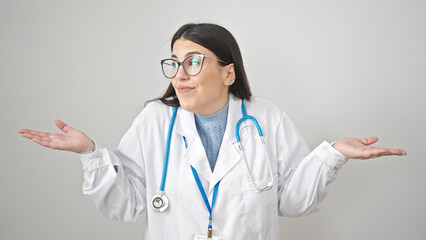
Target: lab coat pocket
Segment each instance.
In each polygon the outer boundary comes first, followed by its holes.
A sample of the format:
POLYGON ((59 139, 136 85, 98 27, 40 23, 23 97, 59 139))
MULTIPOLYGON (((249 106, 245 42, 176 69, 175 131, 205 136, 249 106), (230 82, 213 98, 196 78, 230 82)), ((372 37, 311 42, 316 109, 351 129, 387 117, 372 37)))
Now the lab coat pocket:
MULTIPOLYGON (((245 211, 246 221, 249 229, 254 232, 261 232, 266 230, 277 220, 278 212, 277 185, 277 175, 274 178, 274 186, 270 189, 265 191, 257 192, 251 181, 249 180, 243 182, 245 211)), ((263 180, 254 180, 255 185, 259 188, 265 188, 270 180, 271 179, 265 179, 263 180)))

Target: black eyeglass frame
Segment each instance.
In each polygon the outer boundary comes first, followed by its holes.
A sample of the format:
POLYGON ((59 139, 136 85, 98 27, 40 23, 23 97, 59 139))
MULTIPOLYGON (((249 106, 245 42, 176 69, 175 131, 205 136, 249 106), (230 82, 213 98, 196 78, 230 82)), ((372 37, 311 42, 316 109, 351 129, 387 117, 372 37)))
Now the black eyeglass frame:
POLYGON ((185 73, 190 76, 195 76, 199 74, 201 72, 204 65, 204 60, 205 58, 209 58, 225 64, 230 64, 222 60, 207 56, 208 55, 202 54, 192 54, 184 59, 182 62, 178 62, 176 59, 170 58, 164 59, 160 61, 161 66, 163 74, 166 78, 171 79, 176 76, 178 72, 181 65, 185 73), (189 74, 183 64, 186 60, 195 56, 201 56, 201 66, 199 71, 195 74, 189 74), (178 65, 178 66, 174 75, 170 77, 169 77, 165 74, 163 65, 165 61, 170 60, 171 60, 177 63, 178 65))

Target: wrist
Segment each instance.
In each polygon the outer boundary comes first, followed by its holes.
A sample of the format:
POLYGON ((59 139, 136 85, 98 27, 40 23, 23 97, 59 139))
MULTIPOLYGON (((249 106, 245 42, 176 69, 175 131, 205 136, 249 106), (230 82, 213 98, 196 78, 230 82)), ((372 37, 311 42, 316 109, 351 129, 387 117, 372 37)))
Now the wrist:
POLYGON ((86 145, 86 147, 81 151, 77 153, 81 154, 84 154, 94 152, 96 149, 96 145, 94 141, 90 139, 88 140, 90 140, 86 145))
POLYGON ((331 143, 332 147, 342 154, 343 154, 342 149, 341 149, 339 144, 340 140, 336 141, 335 141, 331 143))

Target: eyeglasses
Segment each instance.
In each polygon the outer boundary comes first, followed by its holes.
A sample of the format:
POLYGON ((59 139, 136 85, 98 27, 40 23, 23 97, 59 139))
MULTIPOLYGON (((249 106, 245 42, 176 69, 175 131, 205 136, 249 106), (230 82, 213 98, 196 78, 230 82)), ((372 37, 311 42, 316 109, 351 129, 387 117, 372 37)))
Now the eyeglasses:
POLYGON ((179 69, 179 68, 181 64, 186 74, 190 76, 194 76, 200 73, 202 69, 204 61, 205 58, 209 58, 225 64, 227 64, 227 63, 219 59, 209 57, 203 54, 194 54, 196 55, 191 55, 187 57, 181 62, 179 62, 175 59, 169 58, 171 59, 165 59, 161 60, 161 64, 163 73, 165 77, 170 79, 176 76, 177 73, 179 69))

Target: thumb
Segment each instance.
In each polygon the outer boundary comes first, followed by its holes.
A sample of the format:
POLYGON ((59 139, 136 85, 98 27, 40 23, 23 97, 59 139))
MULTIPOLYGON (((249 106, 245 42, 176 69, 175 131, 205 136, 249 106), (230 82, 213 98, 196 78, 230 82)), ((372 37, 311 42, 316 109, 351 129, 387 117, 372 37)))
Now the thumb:
POLYGON ((66 133, 73 128, 71 128, 71 127, 60 120, 56 119, 58 120, 55 120, 55 123, 59 129, 60 129, 65 133, 66 133))
POLYGON ((378 138, 376 137, 370 137, 362 139, 361 138, 361 142, 365 145, 370 145, 378 141, 378 138))

